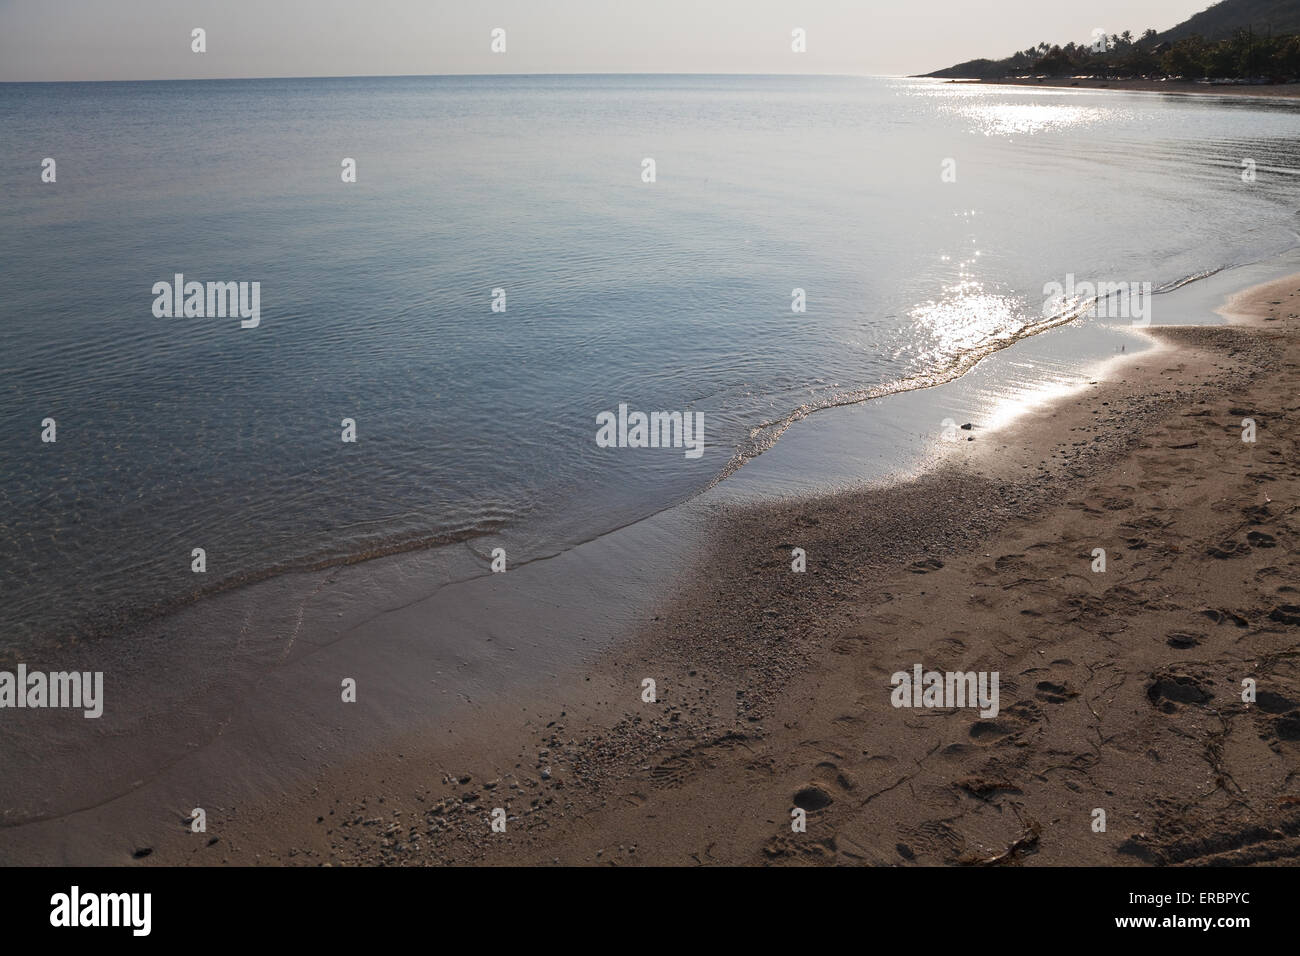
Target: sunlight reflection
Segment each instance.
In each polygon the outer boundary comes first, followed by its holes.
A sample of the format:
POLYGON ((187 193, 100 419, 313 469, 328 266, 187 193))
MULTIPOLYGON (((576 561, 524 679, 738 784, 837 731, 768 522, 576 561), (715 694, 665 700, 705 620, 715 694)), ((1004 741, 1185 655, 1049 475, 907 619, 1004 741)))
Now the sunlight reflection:
POLYGON ((1040 101, 1047 98, 1064 99, 1079 98, 1084 91, 1060 89, 1036 89, 1024 87, 991 87, 978 84, 954 83, 937 86, 926 86, 908 90, 909 95, 939 98, 944 109, 973 122, 971 132, 988 136, 1032 135, 1045 132, 1065 130, 1110 122, 1126 111, 1112 106, 1090 105, 1071 105, 1040 101))
POLYGON ((945 289, 943 299, 923 303, 912 309, 910 313, 917 329, 927 333, 932 344, 923 358, 928 361, 936 360, 998 341, 1012 338, 1024 328, 1019 302, 1015 298, 986 291, 982 283, 972 279, 965 279, 945 289))
POLYGON ((1099 124, 1106 120, 1109 110, 1098 107, 1082 107, 1061 105, 1005 103, 969 103, 962 108, 962 113, 977 123, 974 131, 989 136, 1017 134, 1032 134, 1099 124))
POLYGON ((1085 373, 1077 373, 1061 378, 1038 383, 1028 386, 1010 387, 998 397, 989 410, 983 426, 986 431, 993 432, 1006 426, 1031 411, 1041 410, 1055 402, 1080 391, 1095 380, 1085 373))

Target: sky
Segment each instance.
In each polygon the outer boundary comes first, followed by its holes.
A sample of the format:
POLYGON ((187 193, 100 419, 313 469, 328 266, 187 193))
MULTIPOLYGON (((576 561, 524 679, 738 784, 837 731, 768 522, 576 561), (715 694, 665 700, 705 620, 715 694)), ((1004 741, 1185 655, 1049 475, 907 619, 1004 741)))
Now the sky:
POLYGON ((1110 34, 1168 28, 1210 5, 1212 0, 935 0, 0 0, 0 81, 167 79, 237 77, 491 73, 830 73, 888 75, 923 73, 980 56, 1001 57, 1041 42, 1086 42, 1098 26, 1110 34), (191 52, 191 30, 205 29, 207 52, 191 52), (806 53, 791 52, 793 29, 806 30, 806 53), (492 53, 491 32, 505 29, 506 52, 492 53))

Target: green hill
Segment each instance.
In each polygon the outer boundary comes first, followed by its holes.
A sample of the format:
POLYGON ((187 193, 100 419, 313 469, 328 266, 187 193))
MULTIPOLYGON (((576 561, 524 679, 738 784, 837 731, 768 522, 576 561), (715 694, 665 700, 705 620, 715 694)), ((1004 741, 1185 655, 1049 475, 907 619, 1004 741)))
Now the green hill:
POLYGON ((1300 0, 1223 0, 1157 36, 1160 41, 1170 41, 1197 35, 1208 41, 1216 41, 1231 38, 1238 30, 1249 29, 1258 34, 1288 35, 1300 33, 1300 0))
POLYGON ((998 60, 979 58, 924 75, 928 77, 986 79, 1031 75, 1170 76, 1186 77, 1292 79, 1300 78, 1300 0, 1223 0, 1162 33, 1150 28, 1140 34, 1128 31, 1107 38, 1105 51, 1095 50, 1092 38, 1080 37, 1060 45, 1040 43, 998 60))

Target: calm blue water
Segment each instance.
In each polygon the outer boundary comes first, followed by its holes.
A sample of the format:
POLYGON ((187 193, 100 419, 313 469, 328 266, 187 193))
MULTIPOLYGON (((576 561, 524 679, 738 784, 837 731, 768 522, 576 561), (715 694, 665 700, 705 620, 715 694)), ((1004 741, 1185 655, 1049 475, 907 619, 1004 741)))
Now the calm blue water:
POLYGON ((352 79, 0 85, 0 577, 5 583, 0 650, 93 631, 152 604, 275 569, 357 557, 408 544, 464 540, 480 552, 501 544, 513 563, 554 552, 690 497, 779 435, 783 423, 809 409, 954 374, 969 354, 1023 334, 1041 320, 1044 282, 1079 279, 1168 283, 1296 246, 1300 111, 1296 104, 947 85, 926 81, 845 78, 600 76, 352 79), (707 450, 698 460, 671 449, 600 449, 595 442, 595 416, 626 401, 632 409, 703 412, 707 450), (261 327, 246 331, 232 318, 154 318, 152 285, 179 272, 198 281, 261 281, 261 327), (359 183, 341 183, 341 158, 357 159, 359 183), (207 550, 207 575, 190 573, 191 548, 207 550), (57 184, 40 183, 40 161, 57 159, 57 184), (358 443, 340 442, 341 418, 357 420, 358 443), (791 313, 792 288, 806 289, 807 313, 791 313), (45 417, 57 419, 57 443, 39 441, 45 417), (656 159, 657 183, 641 182, 642 158, 656 159), (1241 182, 1242 158, 1257 162, 1257 182, 1241 182), (490 310, 495 287, 507 290, 507 312, 490 310), (956 183, 940 181, 944 159, 956 160, 956 183))

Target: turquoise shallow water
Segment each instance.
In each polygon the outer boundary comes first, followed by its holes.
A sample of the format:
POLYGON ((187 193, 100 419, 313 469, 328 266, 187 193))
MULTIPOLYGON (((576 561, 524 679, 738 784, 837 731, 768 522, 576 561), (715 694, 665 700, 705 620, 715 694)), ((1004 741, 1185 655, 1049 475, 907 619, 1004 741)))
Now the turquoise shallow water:
POLYGON ((970 357, 1038 329, 1048 281, 1149 281, 1157 288, 1296 246, 1300 107, 1283 102, 961 86, 924 81, 823 77, 586 76, 352 79, 0 85, 0 177, 7 192, 0 223, 0 574, 7 583, 2 644, 15 648, 99 626, 196 589, 306 563, 350 559, 401 545, 465 539, 482 552, 500 543, 516 563, 595 536, 690 497, 770 443, 793 416, 899 387, 941 381, 968 367, 970 357), (673 449, 598 448, 595 416, 624 402, 634 409, 702 412, 707 446, 698 460, 673 449), (154 317, 152 286, 180 271, 193 280, 261 282, 261 325, 243 330, 234 318, 154 317), (340 182, 341 158, 357 159, 358 183, 340 182), (191 548, 207 550, 207 574, 190 573, 191 548), (40 183, 40 160, 57 159, 57 183, 40 183), (341 419, 356 419, 358 442, 340 442, 341 419), (58 442, 39 441, 44 418, 58 421, 58 442), (807 312, 791 312, 792 289, 805 289, 807 312), (641 181, 645 157, 656 160, 656 182, 641 181), (506 290, 506 311, 491 311, 494 288, 506 290), (1242 159, 1256 163, 1256 181, 1242 182, 1242 159))

